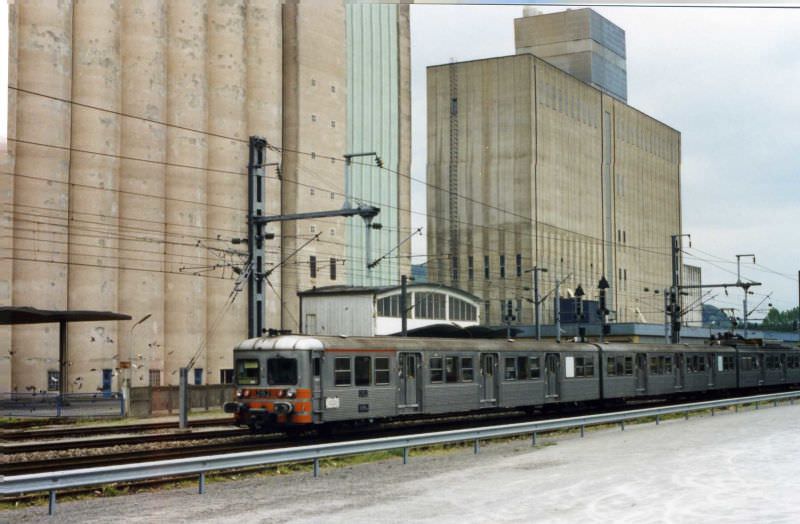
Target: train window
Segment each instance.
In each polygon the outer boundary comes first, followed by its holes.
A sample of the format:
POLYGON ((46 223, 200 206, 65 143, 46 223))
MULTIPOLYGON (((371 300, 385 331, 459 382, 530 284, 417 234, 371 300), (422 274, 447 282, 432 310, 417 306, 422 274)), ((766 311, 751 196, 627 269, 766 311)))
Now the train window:
POLYGON ((610 356, 608 357, 607 358, 607 375, 610 376, 615 376, 617 375, 616 368, 616 361, 617 361, 616 357, 610 356))
POLYGON ((650 359, 649 372, 651 375, 660 374, 658 363, 658 357, 654 356, 651 356, 650 359))
POLYGON ((541 377, 540 358, 538 357, 529 357, 529 379, 537 379, 541 377))
POLYGON ((443 361, 441 357, 431 357, 429 362, 430 366, 430 379, 431 383, 441 383, 443 380, 443 361))
POLYGON ((357 356, 355 359, 355 386, 369 386, 371 383, 371 376, 372 372, 371 367, 371 357, 367 356, 357 356))
POLYGON ((518 379, 521 380, 527 380, 529 377, 529 361, 528 357, 522 356, 517 357, 517 361, 518 379))
POLYGON ((453 356, 445 357, 445 378, 448 383, 458 382, 458 357, 453 356))
POLYGON ((672 369, 672 358, 671 356, 662 357, 664 358, 664 373, 667 374, 672 374, 673 370, 672 369))
POLYGON ((744 371, 748 371, 753 369, 753 358, 749 356, 745 356, 741 357, 741 370, 744 371))
POLYGON ((585 377, 583 378, 594 377, 594 366, 593 357, 575 357, 575 371, 574 376, 577 378, 585 377))
POLYGON ((651 356, 650 359, 650 375, 657 375, 672 374, 672 361, 671 357, 659 356, 651 356))
POLYGON ((351 359, 348 357, 336 357, 334 364, 334 377, 336 386, 347 386, 351 385, 351 359))
POLYGON ((767 369, 780 369, 781 365, 780 364, 780 359, 778 355, 766 355, 766 365, 767 369))
POLYGON ((268 359, 267 364, 267 376, 269 385, 293 385, 297 384, 298 375, 297 368, 297 360, 293 358, 278 357, 268 359))
POLYGON ((314 357, 312 363, 313 361, 313 373, 314 377, 320 377, 321 373, 321 358, 318 357, 314 357))
POLYGON ((734 365, 734 357, 732 356, 723 356, 722 359, 722 371, 733 371, 735 366, 734 365))
POLYGON ((388 357, 375 357, 374 367, 375 379, 374 378, 375 385, 386 385, 390 383, 390 362, 388 357))
POLYGON ((632 376, 633 374, 633 357, 631 356, 626 356, 624 360, 624 374, 627 376, 632 376))
POLYGON ((473 361, 472 357, 462 357, 460 362, 461 366, 461 376, 463 382, 472 382, 474 379, 474 374, 473 361))
POLYGON ((516 380, 517 377, 516 360, 514 357, 505 357, 504 376, 504 380, 516 380))
POLYGON ((236 364, 236 382, 240 385, 255 385, 259 384, 260 370, 259 360, 255 359, 237 359, 236 364))
POLYGON ((795 369, 800 368, 800 355, 790 355, 788 356, 787 357, 787 367, 793 369, 795 369))

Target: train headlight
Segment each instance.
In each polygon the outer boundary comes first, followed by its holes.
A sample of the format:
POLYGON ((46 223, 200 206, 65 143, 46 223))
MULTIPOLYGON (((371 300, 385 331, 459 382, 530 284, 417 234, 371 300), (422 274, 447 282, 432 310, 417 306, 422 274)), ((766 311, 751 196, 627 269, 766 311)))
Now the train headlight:
POLYGON ((292 389, 291 389, 286 392, 286 397, 289 398, 295 398, 296 396, 296 390, 292 389))
POLYGON ((236 393, 236 398, 241 398, 243 397, 243 393, 242 390, 237 390, 236 393))

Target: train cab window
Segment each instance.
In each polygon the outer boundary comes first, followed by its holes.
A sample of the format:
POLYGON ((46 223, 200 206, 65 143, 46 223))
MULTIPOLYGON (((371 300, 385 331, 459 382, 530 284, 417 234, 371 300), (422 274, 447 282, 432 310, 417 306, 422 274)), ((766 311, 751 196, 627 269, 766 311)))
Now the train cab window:
POLYGON ((376 357, 374 364, 374 372, 375 376, 374 381, 375 385, 386 385, 390 383, 390 361, 388 357, 376 357))
POLYGON ((461 369, 461 376, 463 382, 472 382, 474 379, 474 374, 473 361, 472 357, 463 357, 460 359, 461 369))
POLYGON ((575 357, 575 372, 574 376, 577 378, 589 378, 594 376, 594 364, 593 357, 575 357))
POLYGON ((504 380, 510 380, 508 381, 516 380, 517 378, 516 359, 513 357, 505 357, 504 376, 504 380))
POLYGON ((236 364, 236 383, 240 385, 255 385, 259 384, 260 368, 259 361, 256 359, 237 359, 236 364))
POLYGON ((297 360, 293 358, 278 357, 268 359, 267 364, 267 377, 269 385, 296 385, 298 377, 297 360))
POLYGON ((334 362, 334 382, 336 386, 347 386, 351 385, 351 359, 348 357, 337 357, 334 362))
POLYGON ((320 377, 321 373, 321 359, 320 357, 316 357, 312 359, 313 367, 313 376, 316 377, 320 377))
POLYGON ((430 383, 443 383, 443 359, 440 357, 431 357, 429 362, 430 366, 430 383))
POLYGON ((541 375, 540 357, 529 357, 529 379, 539 379, 541 375))
POLYGON ((446 382, 451 383, 458 382, 458 357, 452 356, 445 358, 445 376, 446 382))
POLYGON ((522 356, 517 357, 517 362, 518 380, 527 380, 529 377, 529 362, 528 357, 522 356))
POLYGON ((357 356, 355 359, 355 386, 369 386, 371 383, 371 376, 372 372, 371 367, 371 357, 367 356, 357 356))

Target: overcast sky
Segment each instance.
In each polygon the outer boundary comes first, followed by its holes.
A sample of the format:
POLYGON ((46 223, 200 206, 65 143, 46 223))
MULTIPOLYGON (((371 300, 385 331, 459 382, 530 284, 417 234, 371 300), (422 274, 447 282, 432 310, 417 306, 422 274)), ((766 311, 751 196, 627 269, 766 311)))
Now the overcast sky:
MULTIPOLYGON (((780 310, 795 307, 798 301, 797 272, 800 268, 800 85, 800 9, 666 8, 600 7, 595 10, 626 31, 628 92, 628 104, 682 132, 682 204, 683 232, 691 234, 692 254, 704 260, 686 257, 684 262, 702 266, 704 283, 736 282, 736 254, 755 253, 758 266, 742 262, 742 275, 764 283, 750 298, 749 310, 771 292, 770 302, 780 310)), ((513 19, 522 16, 522 6, 427 6, 411 6, 413 155, 411 172, 415 178, 425 178, 426 146, 425 66, 434 64, 514 54, 513 19)), ((721 289, 712 303, 720 307, 741 307, 742 290, 730 288, 728 297, 721 289)), ((425 212, 425 187, 412 183, 414 211, 425 212)), ((415 238, 414 253, 425 253, 425 238, 415 238)), ((425 226, 424 217, 414 214, 416 226, 425 226)), ((555 12, 564 8, 541 7, 542 12, 555 12)), ((764 316, 759 310, 750 318, 764 316)))

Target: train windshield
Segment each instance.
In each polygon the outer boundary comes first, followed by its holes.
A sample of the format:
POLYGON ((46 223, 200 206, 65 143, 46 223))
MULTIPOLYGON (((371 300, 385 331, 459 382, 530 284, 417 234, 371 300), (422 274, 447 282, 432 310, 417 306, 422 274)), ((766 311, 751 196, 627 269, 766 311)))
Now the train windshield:
POLYGON ((268 359, 267 364, 267 371, 268 383, 271 385, 296 385, 298 377, 297 368, 297 360, 293 358, 278 357, 268 359))
POLYGON ((236 370, 236 383, 242 385, 256 385, 259 383, 260 367, 258 359, 237 359, 236 370))

